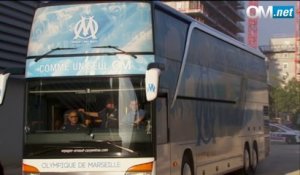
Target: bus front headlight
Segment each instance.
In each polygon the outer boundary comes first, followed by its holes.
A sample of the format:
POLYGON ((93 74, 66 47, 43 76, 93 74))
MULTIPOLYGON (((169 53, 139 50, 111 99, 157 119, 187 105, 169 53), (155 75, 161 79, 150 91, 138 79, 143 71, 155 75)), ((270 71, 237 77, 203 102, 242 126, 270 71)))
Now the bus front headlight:
POLYGON ((24 164, 23 165, 22 169, 23 167, 23 174, 26 175, 40 175, 40 174, 39 170, 35 167, 30 165, 24 164))
POLYGON ((137 165, 131 167, 127 170, 125 175, 151 175, 153 166, 153 162, 148 162, 150 163, 146 163, 137 165))

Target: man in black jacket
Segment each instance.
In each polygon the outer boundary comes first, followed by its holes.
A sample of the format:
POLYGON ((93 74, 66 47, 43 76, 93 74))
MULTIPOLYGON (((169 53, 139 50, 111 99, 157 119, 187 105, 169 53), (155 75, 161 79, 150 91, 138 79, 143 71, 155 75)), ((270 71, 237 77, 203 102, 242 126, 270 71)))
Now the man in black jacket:
POLYGON ((114 102, 112 99, 108 99, 106 102, 105 108, 98 112, 88 112, 83 109, 79 109, 78 111, 84 113, 84 114, 92 117, 96 117, 100 119, 101 121, 101 123, 100 128, 105 129, 117 129, 118 127, 118 115, 117 110, 115 106, 114 102))

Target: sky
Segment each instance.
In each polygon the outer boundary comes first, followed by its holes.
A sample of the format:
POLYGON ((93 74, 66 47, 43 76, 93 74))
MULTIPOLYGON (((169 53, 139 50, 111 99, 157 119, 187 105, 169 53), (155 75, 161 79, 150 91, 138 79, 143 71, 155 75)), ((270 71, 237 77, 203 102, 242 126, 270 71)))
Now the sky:
MULTIPOLYGON (((293 37, 295 33, 295 18, 284 19, 264 18, 260 18, 258 21, 258 44, 259 46, 264 45, 268 45, 271 37, 282 36, 286 36, 293 37)), ((296 1, 259 1, 259 5, 266 7, 269 6, 281 6, 279 5, 286 6, 294 6, 296 10, 296 1)), ((247 3, 246 6, 247 8, 247 3)))

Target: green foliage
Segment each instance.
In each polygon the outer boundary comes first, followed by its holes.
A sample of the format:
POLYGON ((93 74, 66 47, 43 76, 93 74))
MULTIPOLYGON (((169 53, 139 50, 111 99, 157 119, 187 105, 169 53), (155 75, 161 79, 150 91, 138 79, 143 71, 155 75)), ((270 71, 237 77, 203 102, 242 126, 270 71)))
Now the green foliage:
POLYGON ((270 95, 271 99, 270 100, 272 113, 277 117, 282 113, 288 114, 292 116, 296 116, 296 114, 300 112, 300 82, 295 79, 291 79, 284 87, 278 87, 271 89, 270 95))

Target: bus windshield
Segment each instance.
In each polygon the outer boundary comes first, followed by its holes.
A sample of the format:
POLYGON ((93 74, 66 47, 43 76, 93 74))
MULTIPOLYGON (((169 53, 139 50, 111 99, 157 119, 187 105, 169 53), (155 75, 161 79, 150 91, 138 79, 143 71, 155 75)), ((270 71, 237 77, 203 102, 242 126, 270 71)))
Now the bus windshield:
POLYGON ((76 78, 32 79, 27 82, 27 113, 25 123, 25 141, 24 156, 40 158, 44 156, 51 157, 74 157, 78 156, 83 157, 126 157, 153 156, 152 150, 152 127, 151 104, 145 101, 144 77, 135 76, 133 77, 94 77, 76 78))

